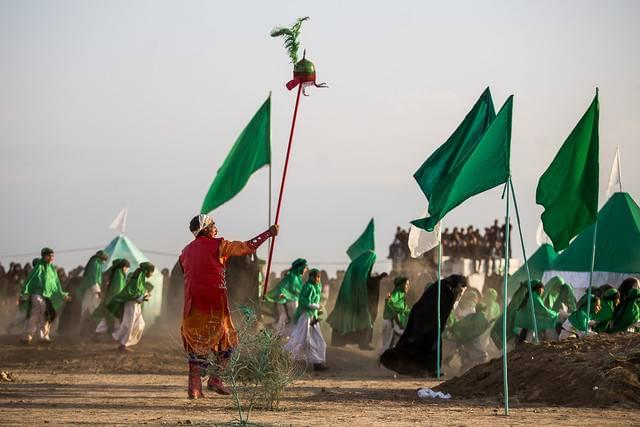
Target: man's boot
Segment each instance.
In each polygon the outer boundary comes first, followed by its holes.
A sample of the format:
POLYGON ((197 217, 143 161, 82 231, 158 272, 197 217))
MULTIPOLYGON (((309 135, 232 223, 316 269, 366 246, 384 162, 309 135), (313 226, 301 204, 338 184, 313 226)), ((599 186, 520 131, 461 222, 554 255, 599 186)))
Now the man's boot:
POLYGON ((189 372, 188 391, 188 395, 189 399, 195 399, 204 398, 204 395, 202 391, 202 379, 201 374, 202 370, 199 362, 189 362, 189 372))
POLYGON ((224 385, 221 379, 213 375, 211 375, 208 380, 207 385, 208 390, 214 391, 219 394, 224 395, 230 395, 231 391, 226 387, 224 385))

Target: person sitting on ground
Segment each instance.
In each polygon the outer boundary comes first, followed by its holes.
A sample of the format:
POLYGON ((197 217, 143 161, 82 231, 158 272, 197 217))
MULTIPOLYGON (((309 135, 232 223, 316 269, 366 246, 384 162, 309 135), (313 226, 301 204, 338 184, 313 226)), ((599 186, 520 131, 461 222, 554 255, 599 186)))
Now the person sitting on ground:
MULTIPOLYGON (((486 307, 486 316, 488 321, 492 322, 499 318, 501 313, 501 309, 500 305, 497 300, 498 298, 498 294, 496 290, 492 288, 487 288, 483 294, 481 301, 486 307)), ((476 309, 477 312, 477 306, 476 309)))
POLYGON ((405 330, 408 320, 409 315, 411 310, 406 301, 406 294, 410 287, 409 280, 405 277, 401 276, 394 279, 394 289, 385 299, 385 304, 383 314, 382 345, 382 350, 384 351, 395 346, 405 330))
POLYGON ((550 279, 544 287, 543 301, 548 308, 559 313, 559 317, 564 320, 573 312, 576 310, 576 300, 575 293, 572 286, 564 281, 563 277, 555 276, 550 279))
POLYGON ((615 311, 610 332, 637 332, 640 327, 640 288, 630 288, 624 301, 620 303, 620 304, 615 311))
POLYGON ((620 303, 623 303, 627 297, 627 296, 632 289, 640 288, 640 282, 637 278, 633 277, 628 277, 621 283, 618 289, 620 294, 620 303))
POLYGON ((594 318, 601 309, 601 299, 594 295, 591 295, 591 299, 589 312, 587 312, 587 295, 585 295, 578 301, 577 308, 562 325, 562 329, 558 339, 563 340, 569 338, 582 338, 589 334, 594 333, 593 328, 597 322, 594 318))
POLYGON ((319 326, 319 314, 322 285, 320 279, 320 272, 316 269, 311 269, 309 273, 308 281, 303 285, 298 302, 298 306, 294 316, 294 322, 295 326, 285 347, 293 356, 295 360, 303 361, 313 365, 314 371, 322 371, 328 369, 325 364, 326 358, 326 344, 319 326))
POLYGON ((612 327, 612 321, 614 317, 614 313, 616 308, 620 302, 620 296, 619 292, 616 288, 612 287, 607 289, 599 295, 601 302, 601 308, 599 312, 593 316, 593 319, 596 323, 593 329, 598 333, 604 333, 612 327))
POLYGON ((525 342, 532 342, 534 327, 530 303, 532 299, 533 303, 535 318, 535 322, 539 336, 539 341, 550 340, 557 340, 556 326, 558 322, 559 313, 546 307, 542 299, 545 288, 541 281, 535 279, 531 281, 532 298, 529 297, 527 280, 520 285, 525 287, 527 291, 521 304, 516 310, 514 326, 515 332, 519 334, 519 343, 525 342))
POLYGON ((142 314, 142 302, 149 300, 149 292, 153 289, 146 281, 153 273, 155 269, 154 265, 148 262, 143 262, 139 266, 128 279, 125 288, 113 298, 106 308, 115 318, 119 320, 119 326, 112 334, 113 339, 120 344, 118 349, 123 352, 131 352, 130 347, 137 344, 141 339, 145 324, 142 314))
POLYGON ((31 344, 33 338, 36 333, 40 340, 46 343, 50 342, 50 328, 63 306, 65 301, 70 301, 71 297, 63 291, 56 267, 53 263, 55 256, 54 251, 49 248, 44 248, 40 251, 42 257, 38 260, 26 279, 20 295, 21 302, 20 307, 22 311, 26 313, 26 317, 22 343, 31 344))
POLYGON ((453 324, 450 328, 445 330, 445 338, 456 344, 456 351, 460 356, 464 365, 483 363, 488 360, 488 354, 481 339, 484 334, 490 327, 490 322, 487 317, 487 306, 482 303, 478 303, 475 308, 475 312, 466 316, 453 324))

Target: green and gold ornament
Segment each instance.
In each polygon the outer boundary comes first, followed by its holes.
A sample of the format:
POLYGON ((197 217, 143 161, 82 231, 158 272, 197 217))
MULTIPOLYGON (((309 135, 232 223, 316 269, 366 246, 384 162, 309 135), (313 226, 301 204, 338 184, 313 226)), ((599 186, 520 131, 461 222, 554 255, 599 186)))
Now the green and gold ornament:
POLYGON ((309 86, 314 86, 320 88, 324 88, 328 87, 326 83, 316 83, 316 71, 315 66, 310 60, 306 59, 306 49, 303 53, 303 58, 298 61, 298 57, 299 43, 298 39, 302 23, 310 18, 309 17, 297 18, 295 25, 294 23, 291 27, 278 27, 272 30, 271 37, 283 37, 284 41, 284 45, 287 50, 292 63, 294 64, 293 75, 293 79, 286 84, 287 89, 291 90, 301 84, 303 94, 306 96, 305 88, 309 86))

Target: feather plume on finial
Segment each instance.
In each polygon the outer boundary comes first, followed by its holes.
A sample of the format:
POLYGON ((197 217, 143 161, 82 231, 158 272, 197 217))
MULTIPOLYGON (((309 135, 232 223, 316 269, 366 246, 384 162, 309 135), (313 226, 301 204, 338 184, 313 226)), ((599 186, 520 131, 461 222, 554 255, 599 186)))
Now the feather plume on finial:
POLYGON ((310 19, 309 17, 303 17, 297 19, 295 23, 290 27, 277 27, 272 30, 270 34, 273 37, 282 37, 284 40, 284 45, 288 52, 288 54, 291 60, 291 63, 295 65, 298 61, 298 51, 300 45, 298 39, 300 32, 301 26, 303 22, 310 19))

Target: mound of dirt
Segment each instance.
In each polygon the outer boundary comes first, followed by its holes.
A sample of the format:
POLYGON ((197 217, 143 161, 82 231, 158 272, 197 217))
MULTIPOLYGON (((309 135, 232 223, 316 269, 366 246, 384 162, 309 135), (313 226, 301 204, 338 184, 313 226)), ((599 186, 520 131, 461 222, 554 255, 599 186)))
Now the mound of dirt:
MULTIPOLYGON (((640 407, 640 334, 593 335, 583 340, 567 340, 560 342, 547 342, 536 345, 524 344, 508 354, 508 375, 510 403, 535 403, 559 406, 592 407, 640 407)), ((502 358, 474 367, 462 376, 442 383, 436 390, 451 393, 454 399, 482 398, 495 399, 501 402, 503 398, 503 383, 502 358)))

